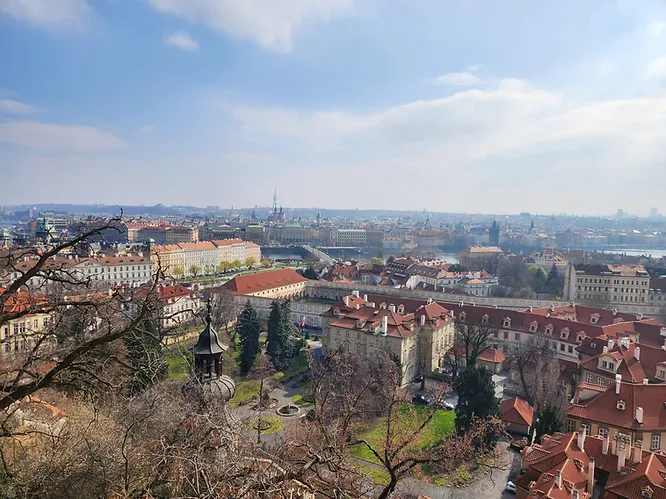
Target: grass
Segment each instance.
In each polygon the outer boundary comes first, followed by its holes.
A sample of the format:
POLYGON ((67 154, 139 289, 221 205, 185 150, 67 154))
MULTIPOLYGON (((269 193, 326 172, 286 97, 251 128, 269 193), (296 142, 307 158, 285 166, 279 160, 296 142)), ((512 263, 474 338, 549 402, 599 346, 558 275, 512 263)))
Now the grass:
POLYGON ((304 396, 308 394, 305 393, 300 393, 302 394, 297 394, 292 397, 292 402, 296 405, 303 407, 309 407, 315 405, 311 402, 309 402, 303 399, 304 396))
POLYGON ((182 344, 179 343, 169 346, 169 352, 165 357, 168 365, 169 379, 176 381, 184 381, 190 376, 191 370, 190 362, 191 352, 185 348, 182 344))
POLYGON ((390 477, 389 473, 382 469, 379 469, 373 466, 364 464, 358 462, 354 462, 354 466, 361 472, 368 476, 372 481, 373 483, 384 486, 388 485, 390 481, 390 477))
MULTIPOLYGON (((434 444, 439 441, 445 436, 453 432, 455 428, 455 413, 451 411, 442 411, 438 410, 429 423, 421 432, 410 447, 415 450, 419 450, 434 444)), ((403 403, 396 415, 396 434, 399 435, 401 430, 406 432, 413 431, 419 422, 418 418, 427 418, 427 408, 420 406, 413 406, 418 421, 413 421, 413 415, 409 404, 403 403)), ((359 436, 371 444, 375 450, 381 451, 385 437, 386 428, 384 419, 379 419, 359 436)), ((378 463, 377 457, 363 444, 352 446, 351 456, 373 463, 378 463)))
POLYGON ((278 383, 284 383, 298 374, 305 371, 309 368, 306 350, 301 350, 291 361, 288 367, 283 371, 278 373, 271 377, 278 383))
MULTIPOLYGON (((267 415, 265 416, 261 416, 261 420, 265 423, 268 423, 269 425, 266 429, 262 429, 261 432, 262 435, 267 435, 274 434, 278 432, 283 428, 283 424, 281 420, 274 416, 267 415)), ((252 432, 256 434, 257 430, 255 425, 258 421, 260 416, 258 416, 250 419, 245 422, 245 427, 248 432, 252 432)))
POLYGON ((259 398, 260 380, 247 380, 236 383, 236 391, 234 397, 229 401, 229 406, 232 410, 259 398))

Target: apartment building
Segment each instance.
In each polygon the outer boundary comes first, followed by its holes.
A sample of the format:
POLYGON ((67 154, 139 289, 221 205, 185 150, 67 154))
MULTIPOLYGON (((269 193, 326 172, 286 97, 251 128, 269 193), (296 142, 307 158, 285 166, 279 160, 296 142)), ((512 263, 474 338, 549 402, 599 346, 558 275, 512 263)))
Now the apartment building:
POLYGON ((335 247, 359 247, 367 245, 367 234, 365 229, 333 229, 328 232, 328 236, 325 243, 335 247))
POLYGON ((151 297, 156 300, 160 306, 159 311, 159 319, 161 330, 169 330, 181 324, 187 323, 195 319, 200 307, 200 301, 195 292, 181 285, 159 285, 154 288, 154 294, 149 295, 150 289, 150 285, 145 285, 138 290, 137 297, 147 298, 151 297))
POLYGON ((261 249, 257 244, 236 239, 225 239, 223 240, 205 241, 194 243, 185 243, 155 246, 151 250, 151 259, 155 265, 160 264, 163 271, 173 276, 191 276, 195 274, 214 274, 221 262, 231 262, 237 260, 244 264, 248 258, 252 258, 255 264, 261 261, 261 249))
POLYGON ((482 246, 480 247, 472 247, 462 250, 459 254, 459 260, 461 264, 468 267, 473 266, 477 263, 491 260, 499 258, 504 254, 501 248, 493 246, 482 246))
MULTIPOLYGON (((35 338, 47 328, 51 320, 51 315, 47 312, 22 315, 23 316, 10 320, 0 326, 0 358, 4 361, 29 350, 33 347, 35 338)), ((26 293, 19 293, 5 302, 3 313, 10 314, 24 312, 38 305, 47 303, 44 298, 26 293)), ((5 288, 0 288, 0 296, 5 292, 5 288)))
POLYGON ((640 265, 586 265, 570 263, 567 268, 565 290, 565 299, 580 301, 603 301, 622 304, 639 304, 646 305, 649 301, 650 277, 644 266, 640 265))
POLYGON ((454 332, 454 319, 449 310, 432 301, 400 300, 393 303, 387 301, 373 302, 366 296, 360 297, 358 291, 344 297, 323 315, 322 344, 323 351, 328 354, 336 352, 369 356, 381 352, 389 352, 400 360, 402 371, 402 381, 406 384, 419 374, 428 374, 441 366, 441 359, 453 344, 454 332))
POLYGON ((613 444, 620 439, 628 445, 637 445, 640 441, 644 447, 652 451, 666 450, 666 384, 649 384, 647 378, 641 383, 629 383, 623 381, 621 375, 617 374, 613 384, 603 387, 582 382, 578 385, 572 405, 568 408, 565 425, 566 431, 585 431, 587 435, 598 435, 604 438, 608 437, 613 444))
POLYGON ((138 286, 149 281, 154 277, 155 269, 154 263, 147 257, 138 254, 136 255, 129 255, 107 256, 92 258, 75 259, 75 262, 71 266, 72 275, 78 280, 83 282, 87 280, 113 286, 120 284, 125 284, 131 286, 138 286))

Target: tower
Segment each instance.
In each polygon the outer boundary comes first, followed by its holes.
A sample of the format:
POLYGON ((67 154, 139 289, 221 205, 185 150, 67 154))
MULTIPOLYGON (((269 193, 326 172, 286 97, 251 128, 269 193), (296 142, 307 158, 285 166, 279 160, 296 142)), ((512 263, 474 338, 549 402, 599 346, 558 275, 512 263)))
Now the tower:
POLYGON ((183 394, 191 400, 203 406, 213 407, 224 415, 231 426, 237 426, 239 423, 228 410, 227 403, 235 394, 235 384, 232 378, 222 374, 222 356, 229 347, 220 341, 218 334, 212 326, 212 303, 209 297, 207 307, 206 326, 200 334, 197 342, 192 349, 194 356, 194 374, 183 387, 183 394))
POLYGON ((273 211, 274 215, 277 215, 277 194, 276 187, 275 185, 273 200, 273 211))
POLYGON ((492 246, 499 246, 499 233, 500 231, 499 226, 496 221, 492 221, 494 222, 489 230, 489 245, 492 246))

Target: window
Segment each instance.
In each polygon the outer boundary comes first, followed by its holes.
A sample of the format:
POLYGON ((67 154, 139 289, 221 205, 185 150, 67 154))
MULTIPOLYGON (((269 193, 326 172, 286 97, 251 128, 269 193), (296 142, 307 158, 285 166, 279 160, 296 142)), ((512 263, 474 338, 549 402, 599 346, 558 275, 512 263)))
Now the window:
POLYGON ((660 435, 658 434, 656 435, 652 435, 651 438, 651 442, 650 449, 653 450, 658 450, 660 447, 660 435))
POLYGON ((575 421, 569 420, 567 420, 566 423, 565 427, 567 432, 575 432, 576 430, 576 425, 575 421))
POLYGON ((602 377, 597 377, 597 384, 599 385, 603 385, 601 386, 605 385, 604 380, 602 377))
POLYGON ((514 338, 516 341, 520 341, 520 334, 518 333, 514 333, 514 338))
POLYGON ((573 346, 569 345, 568 345, 567 349, 568 353, 573 353, 573 346))
POLYGON ((608 437, 608 429, 604 428, 599 428, 598 431, 598 435, 605 438, 606 437, 608 437))
POLYGON ((592 384, 593 382, 593 375, 591 373, 587 373, 586 380, 586 382, 592 384))
POLYGON ((583 431, 586 436, 589 435, 590 435, 590 426, 589 424, 581 423, 581 431, 583 431))
POLYGON ((615 368, 615 367, 614 363, 610 362, 609 361, 608 367, 610 370, 614 370, 615 368))
POLYGON ((560 351, 565 351, 565 346, 562 342, 560 345, 560 351))
POLYGON ((605 369, 609 368, 608 367, 608 364, 606 360, 602 361, 602 365, 601 367, 605 369))

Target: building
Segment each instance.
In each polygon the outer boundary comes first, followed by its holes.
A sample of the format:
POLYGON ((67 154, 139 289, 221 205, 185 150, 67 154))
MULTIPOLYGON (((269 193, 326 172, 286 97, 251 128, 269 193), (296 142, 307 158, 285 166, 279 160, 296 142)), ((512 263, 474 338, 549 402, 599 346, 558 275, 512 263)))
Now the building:
POLYGON ((650 450, 666 450, 666 442, 664 438, 666 431, 666 384, 649 384, 646 378, 643 383, 624 383, 619 373, 614 383, 604 387, 583 382, 578 385, 572 405, 568 408, 565 426, 567 431, 584 431, 589 435, 598 435, 602 437, 609 437, 611 442, 615 442, 619 438, 623 437, 628 445, 634 445, 640 441, 650 450))
MULTIPOLYGON (((162 331, 167 331, 182 324, 186 324, 196 318, 200 307, 200 301, 195 292, 181 285, 159 285, 154 288, 154 294, 150 296, 157 301, 160 307, 158 309, 159 321, 162 331)), ((150 285, 144 285, 138 290, 137 297, 149 298, 150 285)))
POLYGON ((326 241, 323 241, 333 247, 359 247, 367 245, 367 234, 365 229, 333 229, 328 232, 328 236, 326 241))
POLYGON ((503 255, 503 251, 498 246, 490 246, 486 247, 472 247, 462 250, 459 254, 459 260, 461 264, 468 267, 472 267, 476 265, 482 264, 485 262, 497 260, 499 258, 503 255))
POLYGON ((489 246, 499 247, 500 243, 500 229, 497 221, 493 221, 492 225, 489 229, 489 246))
POLYGON ((570 263, 567 268, 565 283, 565 299, 580 301, 587 301, 626 304, 645 304, 649 303, 650 277, 644 266, 640 265, 587 265, 570 263))
POLYGON ((441 368, 443 357, 453 344, 454 330, 454 319, 449 311, 435 302, 411 300, 406 302, 401 300, 394 303, 368 301, 367 295, 362 297, 356 292, 349 296, 345 296, 323 315, 322 348, 325 354, 339 353, 369 356, 381 352, 387 352, 399 359, 402 370, 402 381, 406 384, 419 374, 428 374, 441 368))
MULTIPOLYGON (((24 313, 47 303, 45 298, 21 292, 9 298, 4 305, 3 315, 22 313, 26 314, 4 322, 0 327, 0 339, 2 347, 0 349, 0 358, 4 361, 29 350, 34 347, 35 342, 47 328, 51 320, 50 312, 24 313)), ((4 294, 5 289, 0 287, 0 295, 4 294)))
POLYGON ((150 257, 155 266, 160 265, 161 269, 168 275, 179 276, 191 276, 197 274, 214 274, 222 262, 230 262, 237 261, 244 266, 250 258, 255 265, 261 261, 261 249, 257 244, 236 239, 225 239, 223 240, 204 241, 193 243, 185 243, 166 245, 160 245, 152 247, 150 257))
POLYGON ((86 280, 104 285, 115 286, 121 284, 136 287, 154 279, 155 269, 154 263, 148 258, 140 254, 133 255, 125 255, 103 256, 99 257, 78 259, 71 266, 72 275, 78 280, 82 282, 86 280))
POLYGON ((507 431, 515 434, 528 436, 533 422, 534 409, 529 403, 517 397, 513 397, 502 401, 499 406, 499 410, 503 421, 507 424, 507 431))
MULTIPOLYGON (((235 277, 220 287, 231 292, 236 296, 243 297, 254 296, 272 299, 292 299, 304 296, 308 280, 298 273, 291 269, 280 269, 235 277)), ((242 297, 238 302, 243 303, 246 301, 242 297)))
POLYGON ((630 338, 626 337, 617 340, 611 339, 607 340, 607 344, 601 341, 603 345, 601 353, 579 362, 579 368, 581 372, 581 381, 590 384, 596 384, 606 386, 614 383, 617 375, 621 375, 623 380, 633 383, 642 383, 644 379, 648 379, 652 382, 662 383, 666 382, 666 350, 653 346, 631 342, 630 338))
POLYGON ((478 356, 477 361, 477 365, 485 368, 495 374, 499 374, 503 370, 506 357, 502 352, 497 349, 493 348, 487 348, 478 356))
POLYGON ((565 273, 568 266, 568 261, 553 252, 543 251, 545 252, 535 252, 530 255, 530 257, 536 265, 542 268, 547 272, 554 266, 561 274, 565 273))

